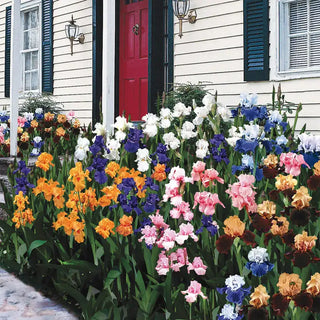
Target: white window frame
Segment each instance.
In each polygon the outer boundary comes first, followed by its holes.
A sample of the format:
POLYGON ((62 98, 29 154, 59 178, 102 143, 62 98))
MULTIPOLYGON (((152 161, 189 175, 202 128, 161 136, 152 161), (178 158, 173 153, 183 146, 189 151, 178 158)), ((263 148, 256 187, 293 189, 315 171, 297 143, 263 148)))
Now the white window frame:
POLYGON ((285 4, 291 2, 295 2, 295 0, 270 0, 270 62, 270 80, 277 81, 295 79, 309 78, 320 77, 320 66, 311 67, 298 69, 287 70, 281 71, 281 67, 285 60, 289 59, 288 47, 283 45, 283 43, 281 48, 281 42, 283 35, 288 36, 288 28, 289 26, 285 24, 284 19, 284 15, 287 14, 285 4), (286 30, 280 29, 280 27, 285 25, 287 27, 286 30))
POLYGON ((20 28, 21 40, 22 40, 20 45, 21 63, 22 70, 21 71, 21 90, 22 98, 30 94, 37 94, 42 92, 42 15, 41 0, 32 0, 21 4, 21 21, 20 28), (23 20, 24 20, 23 16, 25 12, 30 11, 37 8, 38 9, 39 19, 39 39, 38 54, 39 52, 38 61, 38 66, 39 88, 36 90, 24 90, 25 83, 24 82, 25 73, 25 69, 23 53, 33 51, 27 50, 27 51, 23 49, 24 37, 24 27, 23 20))

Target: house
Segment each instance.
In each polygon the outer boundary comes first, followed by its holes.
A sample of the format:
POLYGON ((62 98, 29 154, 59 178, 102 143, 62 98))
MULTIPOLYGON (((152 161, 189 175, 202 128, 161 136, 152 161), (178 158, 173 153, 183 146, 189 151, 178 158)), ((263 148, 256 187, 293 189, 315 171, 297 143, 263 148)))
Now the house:
MULTIPOLYGON (((304 103, 298 128, 306 121, 310 131, 319 131, 320 103, 320 0, 190 0, 190 7, 196 10, 197 20, 193 25, 183 20, 183 37, 178 37, 179 23, 173 12, 170 0, 15 0, 21 3, 19 23, 21 27, 16 33, 19 40, 14 43, 18 62, 13 68, 21 99, 27 92, 51 92, 57 100, 62 102, 67 110, 75 110, 82 121, 98 120, 101 107, 104 122, 110 126, 115 116, 124 112, 132 115, 132 120, 137 120, 148 111, 153 111, 155 103, 165 89, 169 89, 172 83, 205 82, 209 90, 218 91, 219 101, 227 105, 237 105, 240 92, 255 92, 259 94, 259 103, 271 102, 272 86, 280 83, 287 100, 304 103), (71 55, 70 41, 65 34, 65 27, 71 19, 72 14, 85 38, 83 45, 74 40, 74 54, 71 55)), ((2 0, 0 6, 0 105, 9 105, 10 85, 11 25, 11 0, 2 0)))

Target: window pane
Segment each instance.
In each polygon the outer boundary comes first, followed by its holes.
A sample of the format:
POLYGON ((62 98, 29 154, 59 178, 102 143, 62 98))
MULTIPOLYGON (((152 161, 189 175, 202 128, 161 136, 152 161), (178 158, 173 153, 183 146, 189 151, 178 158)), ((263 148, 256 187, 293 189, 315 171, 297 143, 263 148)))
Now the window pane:
POLYGON ((31 28, 37 28, 38 26, 38 10, 35 10, 30 12, 31 18, 31 28))
POLYGON ((308 60, 307 47, 307 36, 298 36, 296 37, 291 37, 290 40, 290 68, 294 69, 295 68, 302 68, 307 67, 308 60))
POLYGON ((32 55, 32 69, 38 69, 38 52, 33 52, 32 55))
POLYGON ((289 8, 289 21, 290 25, 289 26, 290 34, 294 34, 306 32, 308 31, 308 14, 307 1, 298 1, 300 2, 290 3, 289 8))
POLYGON ((31 75, 31 90, 37 90, 39 87, 39 78, 37 70, 36 72, 32 72, 31 75))
POLYGON ((29 91, 31 90, 30 81, 30 73, 25 73, 25 91, 29 91))
POLYGON ((315 34, 310 36, 310 66, 319 66, 320 64, 320 34, 315 34))
POLYGON ((310 31, 320 31, 320 0, 311 0, 310 3, 310 31))
POLYGON ((24 31, 24 44, 23 46, 24 50, 27 49, 31 48, 30 47, 30 34, 27 30, 25 33, 24 31))
POLYGON ((30 44, 29 48, 31 49, 38 48, 39 38, 38 30, 34 30, 30 31, 30 44))
POLYGON ((26 53, 24 54, 25 58, 25 71, 31 70, 32 69, 31 54, 29 51, 28 53, 26 53))
POLYGON ((25 12, 24 15, 24 30, 28 30, 29 28, 29 24, 30 16, 29 12, 25 12))

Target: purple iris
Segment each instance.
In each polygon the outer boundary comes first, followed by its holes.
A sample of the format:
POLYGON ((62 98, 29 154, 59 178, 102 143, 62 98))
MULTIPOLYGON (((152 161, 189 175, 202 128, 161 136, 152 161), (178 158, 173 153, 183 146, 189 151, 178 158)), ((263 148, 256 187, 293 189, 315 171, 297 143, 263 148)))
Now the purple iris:
POLYGON ((127 196, 133 189, 134 193, 137 193, 138 191, 136 184, 133 178, 123 178, 121 183, 117 185, 117 187, 120 191, 124 193, 125 196, 127 196))
POLYGON ((170 160, 167 156, 167 150, 168 152, 167 146, 161 143, 158 144, 158 145, 155 153, 151 154, 151 156, 153 159, 152 163, 155 167, 158 163, 163 164, 165 164, 166 165, 166 169, 165 169, 167 173, 170 172, 170 167, 167 166, 168 162, 169 164, 170 160))
POLYGON ((140 226, 139 228, 134 230, 135 235, 136 234, 140 232, 141 232, 142 229, 147 225, 151 226, 152 224, 152 222, 150 218, 148 218, 144 217, 142 223, 141 221, 140 226))
POLYGON ((211 154, 214 160, 218 162, 219 164, 222 160, 223 161, 227 164, 229 163, 229 158, 228 158, 226 149, 224 147, 228 146, 225 138, 223 135, 224 134, 215 134, 211 140, 209 141, 212 146, 211 150, 211 154))
POLYGON ((20 178, 16 177, 15 179, 17 184, 13 187, 16 189, 16 194, 19 194, 20 191, 22 191, 24 195, 27 193, 27 188, 33 188, 36 186, 32 184, 27 180, 27 177, 23 176, 20 178))
POLYGON ((215 135, 214 135, 212 139, 209 140, 212 145, 218 147, 222 144, 226 145, 226 141, 225 138, 223 134, 217 134, 215 135))
POLYGON ((142 191, 147 190, 145 189, 149 188, 154 191, 158 191, 159 190, 159 186, 158 185, 154 183, 153 179, 151 177, 147 177, 145 180, 145 185, 143 186, 142 191))
POLYGON ((143 212, 142 211, 138 206, 138 198, 134 196, 131 196, 129 197, 124 194, 119 194, 117 199, 121 207, 126 213, 130 213, 133 211, 135 211, 137 215, 139 215, 143 212))
POLYGON ((25 161, 22 160, 18 162, 18 168, 12 172, 14 173, 12 174, 17 174, 15 173, 19 172, 24 175, 26 176, 30 173, 31 169, 27 167, 25 161))
POLYGON ((104 158, 102 158, 98 156, 93 159, 93 161, 92 165, 87 168, 90 172, 94 170, 95 170, 94 178, 99 184, 103 184, 107 182, 107 176, 105 172, 105 168, 107 164, 108 160, 104 158))
POLYGON ((211 150, 211 152, 213 159, 219 163, 223 161, 227 164, 230 162, 229 158, 228 158, 226 149, 223 148, 219 149, 216 147, 212 147, 211 150))
POLYGON ((104 151, 106 148, 103 136, 100 135, 95 137, 95 141, 94 142, 89 148, 93 156, 95 156, 100 152, 104 151))
POLYGON ((0 121, 3 122, 7 122, 8 121, 10 117, 7 115, 0 115, 0 121))
POLYGON ((287 152, 287 150, 289 150, 287 146, 281 145, 281 146, 277 144, 275 140, 262 140, 261 142, 264 147, 265 147, 267 154, 272 153, 274 153, 278 155, 282 153, 283 152, 287 152))
POLYGON ((132 153, 136 153, 138 150, 140 146, 140 139, 142 139, 144 137, 143 132, 141 129, 132 128, 131 127, 127 137, 127 138, 125 141, 125 145, 124 147, 126 151, 132 153))
POLYGON ((12 172, 15 174, 19 173, 21 176, 22 177, 17 177, 15 178, 16 182, 16 184, 14 187, 16 190, 16 194, 18 194, 21 190, 25 196, 26 192, 27 193, 28 188, 34 188, 35 186, 28 181, 27 177, 31 170, 26 165, 25 161, 22 160, 18 162, 18 168, 12 172))
POLYGON ((201 220, 202 224, 202 226, 195 232, 197 235, 203 232, 205 228, 213 237, 218 231, 218 226, 215 224, 213 224, 212 216, 209 216, 203 215, 201 220))
POLYGON ((149 193, 144 203, 143 204, 143 208, 146 213, 153 213, 158 207, 158 203, 160 199, 159 198, 158 194, 150 193, 149 193))

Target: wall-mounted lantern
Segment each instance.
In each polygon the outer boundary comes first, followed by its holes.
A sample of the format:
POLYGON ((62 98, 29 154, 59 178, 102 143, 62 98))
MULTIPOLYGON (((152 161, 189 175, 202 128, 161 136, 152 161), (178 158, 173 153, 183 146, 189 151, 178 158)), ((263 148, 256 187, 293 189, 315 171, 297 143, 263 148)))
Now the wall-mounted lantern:
POLYGON ((189 23, 193 24, 196 22, 197 18, 197 13, 195 9, 190 10, 190 0, 172 0, 173 11, 175 16, 178 18, 179 22, 179 37, 181 38, 183 34, 182 33, 182 26, 183 20, 187 20, 189 23))
POLYGON ((70 40, 71 46, 71 55, 73 55, 73 44, 75 40, 81 44, 83 44, 85 39, 85 35, 83 33, 79 33, 79 26, 74 23, 77 22, 73 19, 73 15, 72 14, 71 20, 68 25, 65 25, 65 31, 66 37, 70 40))

